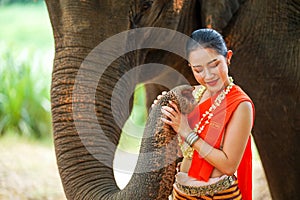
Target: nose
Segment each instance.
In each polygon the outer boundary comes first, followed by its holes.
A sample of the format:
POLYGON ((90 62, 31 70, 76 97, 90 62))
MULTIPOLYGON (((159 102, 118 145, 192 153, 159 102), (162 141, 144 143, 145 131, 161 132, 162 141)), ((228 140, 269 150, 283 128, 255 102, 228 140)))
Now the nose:
POLYGON ((212 74, 210 69, 208 68, 204 68, 204 71, 203 78, 207 78, 207 79, 211 78, 213 74, 212 74))

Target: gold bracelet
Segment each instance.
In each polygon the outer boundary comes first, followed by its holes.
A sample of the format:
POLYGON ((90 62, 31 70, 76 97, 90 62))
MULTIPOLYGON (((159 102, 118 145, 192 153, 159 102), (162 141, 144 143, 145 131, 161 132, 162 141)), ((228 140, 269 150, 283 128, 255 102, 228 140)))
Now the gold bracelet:
POLYGON ((183 142, 180 136, 181 135, 178 135, 178 139, 180 148, 182 152, 183 157, 188 159, 192 159, 194 151, 194 149, 189 145, 185 142, 183 142))

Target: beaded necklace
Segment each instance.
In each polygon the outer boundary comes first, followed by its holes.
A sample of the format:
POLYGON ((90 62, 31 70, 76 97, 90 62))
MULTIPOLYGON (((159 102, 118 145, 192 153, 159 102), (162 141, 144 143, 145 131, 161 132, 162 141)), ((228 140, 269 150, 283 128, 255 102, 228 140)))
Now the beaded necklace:
POLYGON ((203 131, 206 125, 209 124, 210 121, 213 116, 213 113, 212 113, 216 108, 220 106, 221 102, 225 99, 226 96, 230 91, 234 84, 233 81, 234 80, 230 77, 229 79, 230 81, 229 85, 218 95, 214 102, 208 110, 203 115, 202 113, 202 117, 200 120, 195 126, 194 131, 198 133, 199 135, 203 131), (200 126, 204 120, 206 118, 207 118, 205 122, 202 126, 200 126))
MULTIPOLYGON (((217 109, 216 108, 220 106, 221 102, 224 100, 226 96, 230 91, 234 84, 233 82, 233 78, 231 77, 229 77, 229 81, 230 81, 229 85, 218 95, 214 102, 211 106, 202 116, 199 122, 195 125, 194 130, 194 132, 198 134, 199 135, 201 134, 205 127, 205 126, 209 124, 212 117, 213 117, 213 113, 212 112, 217 109), (204 119, 206 121, 203 123, 204 119)), ((186 158, 190 158, 191 160, 194 151, 192 150, 195 150, 186 143, 182 143, 182 140, 180 136, 178 136, 179 143, 184 157, 186 158)), ((203 86, 202 85, 195 95, 195 99, 199 102, 201 99, 206 90, 207 89, 203 86)))

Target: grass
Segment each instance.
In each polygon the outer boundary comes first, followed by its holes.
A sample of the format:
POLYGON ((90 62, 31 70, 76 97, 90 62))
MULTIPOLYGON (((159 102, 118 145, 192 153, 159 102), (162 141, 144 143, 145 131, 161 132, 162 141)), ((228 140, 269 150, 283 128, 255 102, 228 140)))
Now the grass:
POLYGON ((0 79, 1 83, 0 88, 0 134, 15 134, 35 137, 41 139, 50 137, 51 133, 50 104, 50 83, 54 49, 52 32, 46 7, 44 2, 24 5, 20 4, 14 4, 6 6, 0 6, 0 26, 2 29, 0 32, 0 79))
POLYGON ((12 132, 20 135, 33 136, 36 138, 41 138, 49 136, 51 132, 50 105, 50 74, 48 74, 47 70, 43 70, 43 64, 40 58, 40 56, 35 53, 25 50, 20 52, 16 50, 12 51, 12 47, 5 47, 0 48, 0 78, 1 82, 0 89, 0 135, 12 132))
POLYGON ((54 151, 53 142, 51 131, 50 104, 49 98, 51 73, 53 62, 54 43, 49 19, 45 4, 44 2, 37 4, 0 6, 0 120, 0 199, 43 199, 47 200, 58 199, 66 200, 64 194, 58 173, 54 151))

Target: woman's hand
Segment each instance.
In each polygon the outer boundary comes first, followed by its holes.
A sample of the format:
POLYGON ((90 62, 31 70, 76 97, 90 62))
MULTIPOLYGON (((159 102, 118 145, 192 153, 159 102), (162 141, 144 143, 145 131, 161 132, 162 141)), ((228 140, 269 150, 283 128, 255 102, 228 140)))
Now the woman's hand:
POLYGON ((164 115, 162 118, 162 121, 167 124, 171 126, 174 130, 176 132, 182 136, 182 137, 186 138, 187 135, 192 131, 188 123, 187 115, 181 114, 177 106, 174 102, 170 101, 170 106, 163 106, 161 110, 164 115))

